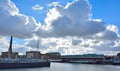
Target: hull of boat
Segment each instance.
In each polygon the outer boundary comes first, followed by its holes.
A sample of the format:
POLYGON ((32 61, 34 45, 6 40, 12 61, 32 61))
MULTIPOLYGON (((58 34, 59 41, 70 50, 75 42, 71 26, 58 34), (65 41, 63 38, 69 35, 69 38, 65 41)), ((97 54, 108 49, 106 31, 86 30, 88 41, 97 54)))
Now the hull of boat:
POLYGON ((120 65, 120 63, 113 63, 113 65, 120 65))
POLYGON ((50 62, 38 62, 36 63, 0 63, 0 69, 7 69, 20 68, 31 68, 44 67, 50 67, 50 62))

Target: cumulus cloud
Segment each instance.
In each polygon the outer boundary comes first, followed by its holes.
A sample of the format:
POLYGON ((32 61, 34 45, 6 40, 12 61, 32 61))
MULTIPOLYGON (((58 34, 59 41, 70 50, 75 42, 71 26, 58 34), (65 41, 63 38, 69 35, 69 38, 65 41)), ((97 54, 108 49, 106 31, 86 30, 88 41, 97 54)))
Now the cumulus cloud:
POLYGON ((15 6, 15 4, 9 0, 0 0, 0 12, 1 10, 0 15, 0 19, 1 17, 0 22, 0 35, 7 35, 5 36, 12 35, 20 38, 24 38, 31 37, 33 36, 33 32, 36 30, 37 26, 36 20, 32 17, 27 16, 19 13, 19 9, 15 6))
POLYGON ((114 25, 108 25, 110 26, 106 26, 106 30, 103 31, 99 33, 94 36, 95 39, 102 40, 107 41, 105 40, 109 41, 113 41, 114 39, 114 41, 119 39, 118 28, 114 25))
POLYGON ((40 32, 41 30, 39 29, 37 33, 38 34, 45 34, 49 35, 48 34, 52 36, 64 37, 67 36, 76 36, 80 37, 93 35, 97 33, 101 32, 105 30, 105 26, 103 21, 99 20, 95 20, 91 18, 91 5, 87 2, 89 1, 83 0, 79 0, 75 1, 71 2, 73 3, 69 3, 64 7, 62 6, 57 4, 56 6, 55 4, 55 7, 51 9, 50 10, 47 14, 47 16, 45 20, 45 23, 44 27, 45 31, 46 29, 50 30, 45 32, 47 33, 43 32, 45 33, 40 32))
MULTIPOLYGON (((92 19, 92 15, 91 8, 92 8, 88 1, 89 0, 75 0, 71 3, 67 3, 67 4, 65 7, 60 5, 58 2, 53 3, 50 5, 54 6, 52 9, 51 8, 47 14, 47 17, 45 18, 45 22, 44 26, 40 27, 36 32, 36 34, 42 37, 52 37, 57 40, 55 41, 54 41, 51 39, 47 40, 47 42, 42 44, 48 47, 49 48, 45 50, 48 51, 58 51, 62 53, 63 54, 74 54, 91 53, 96 53, 100 50, 101 53, 105 53, 104 52, 108 53, 113 51, 113 52, 120 48, 119 46, 114 47, 114 46, 120 44, 117 42, 115 44, 115 41, 120 41, 119 39, 118 28, 117 26, 113 25, 105 25, 105 21, 104 23, 101 19, 92 19), (65 38, 61 40, 59 39, 58 38, 58 37, 65 38), (67 38, 67 41, 65 41, 67 36, 68 36, 71 38, 67 38), (76 38, 71 39, 72 37, 78 37, 76 38), (117 49, 114 49, 115 48, 117 49)), ((45 40, 42 41, 45 42, 45 40)))
POLYGON ((108 30, 118 33, 118 27, 114 25, 108 25, 107 28, 108 30))
POLYGON ((37 4, 31 8, 34 10, 43 10, 44 7, 41 6, 37 4))
POLYGON ((112 31, 108 30, 106 30, 103 32, 98 34, 96 38, 104 40, 114 40, 118 39, 118 37, 116 33, 112 31))
MULTIPOLYGON (((92 46, 90 47, 96 50, 95 51, 95 52, 98 51, 98 53, 101 52, 105 54, 105 52, 110 53, 110 52, 114 52, 112 53, 111 54, 113 54, 118 53, 120 50, 120 46, 116 44, 120 44, 119 43, 118 41, 109 41, 105 42, 107 41, 102 41, 102 43, 98 44, 100 45, 95 44, 92 46), (116 45, 117 45, 117 46, 116 47, 116 45)), ((110 55, 109 53, 108 56, 109 55, 110 55)))

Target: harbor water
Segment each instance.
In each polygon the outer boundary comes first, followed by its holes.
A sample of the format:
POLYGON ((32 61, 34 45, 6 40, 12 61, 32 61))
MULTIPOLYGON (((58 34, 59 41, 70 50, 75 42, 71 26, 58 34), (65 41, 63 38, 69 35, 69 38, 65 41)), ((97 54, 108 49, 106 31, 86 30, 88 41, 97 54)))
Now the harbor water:
POLYGON ((29 68, 15 69, 1 69, 0 71, 120 71, 120 66, 108 65, 97 65, 85 64, 81 64, 67 63, 51 63, 51 66, 50 67, 36 68, 29 68))

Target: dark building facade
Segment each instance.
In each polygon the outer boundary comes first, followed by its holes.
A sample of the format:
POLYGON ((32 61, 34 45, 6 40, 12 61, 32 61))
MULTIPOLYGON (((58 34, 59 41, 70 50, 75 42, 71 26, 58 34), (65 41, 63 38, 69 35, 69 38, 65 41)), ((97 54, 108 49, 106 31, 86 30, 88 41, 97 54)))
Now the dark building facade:
POLYGON ((18 52, 11 52, 13 53, 6 52, 2 52, 2 53, 1 57, 4 58, 10 58, 14 59, 18 57, 18 52))
POLYGON ((45 58, 50 59, 59 59, 61 56, 62 55, 58 52, 52 52, 50 53, 46 53, 44 56, 45 58))
POLYGON ((61 59, 64 61, 69 61, 67 60, 71 61, 73 60, 76 61, 103 61, 104 57, 104 55, 92 54, 85 54, 81 55, 65 55, 61 56, 61 59))
POLYGON ((38 51, 27 51, 26 54, 26 58, 38 59, 41 58, 41 53, 38 51))

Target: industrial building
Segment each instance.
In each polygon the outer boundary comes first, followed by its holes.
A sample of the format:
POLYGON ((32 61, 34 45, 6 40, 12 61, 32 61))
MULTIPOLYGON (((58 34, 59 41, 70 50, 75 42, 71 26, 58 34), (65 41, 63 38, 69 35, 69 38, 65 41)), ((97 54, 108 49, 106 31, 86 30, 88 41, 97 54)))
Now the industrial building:
POLYGON ((32 58, 37 59, 41 58, 41 53, 38 51, 27 51, 26 54, 26 58, 32 58))
POLYGON ((9 49, 8 50, 7 52, 2 52, 1 57, 4 58, 10 58, 14 59, 18 57, 18 52, 13 52, 12 49, 12 44, 13 36, 11 36, 9 49))
POLYGON ((61 56, 62 61, 65 62, 76 62, 83 63, 81 62, 86 63, 90 62, 103 61, 104 59, 104 55, 102 54, 85 54, 81 55, 65 55, 61 56))

